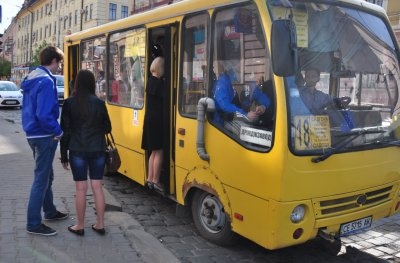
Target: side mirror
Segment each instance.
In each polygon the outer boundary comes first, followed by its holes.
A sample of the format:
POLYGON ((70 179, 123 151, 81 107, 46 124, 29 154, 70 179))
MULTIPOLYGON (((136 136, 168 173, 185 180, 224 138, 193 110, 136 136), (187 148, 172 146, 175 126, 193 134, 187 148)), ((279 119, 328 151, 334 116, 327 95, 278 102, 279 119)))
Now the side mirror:
POLYGON ((280 20, 275 20, 272 25, 271 36, 271 44, 272 64, 274 73, 279 76, 286 77, 293 75, 297 72, 297 46, 296 29, 295 25, 293 21, 288 19, 284 19, 280 20))

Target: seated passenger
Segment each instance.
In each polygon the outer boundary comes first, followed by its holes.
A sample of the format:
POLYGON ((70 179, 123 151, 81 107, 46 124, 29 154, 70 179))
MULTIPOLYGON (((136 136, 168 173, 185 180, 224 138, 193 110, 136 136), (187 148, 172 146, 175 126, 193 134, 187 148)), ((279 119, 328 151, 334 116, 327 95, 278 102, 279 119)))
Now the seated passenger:
POLYGON ((265 113, 267 109, 270 109, 270 99, 253 83, 248 87, 241 101, 238 94, 232 85, 231 74, 224 72, 219 77, 217 81, 216 79, 214 90, 214 98, 216 106, 216 111, 214 117, 215 122, 223 126, 224 121, 229 121, 233 120, 235 116, 241 116, 251 122, 256 122, 265 113), (256 106, 253 110, 250 106, 256 101, 256 106))

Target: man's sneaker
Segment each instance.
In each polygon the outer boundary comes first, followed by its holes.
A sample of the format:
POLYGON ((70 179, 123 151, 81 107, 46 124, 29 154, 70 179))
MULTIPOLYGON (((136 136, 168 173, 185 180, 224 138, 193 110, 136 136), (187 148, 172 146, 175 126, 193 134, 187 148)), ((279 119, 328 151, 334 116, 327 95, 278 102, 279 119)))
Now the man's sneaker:
POLYGON ((57 231, 43 224, 41 224, 38 228, 33 230, 28 230, 27 228, 27 232, 31 234, 34 234, 46 236, 52 236, 57 234, 57 231))
POLYGON ((56 215, 50 218, 45 218, 45 220, 62 220, 68 218, 69 214, 68 213, 64 213, 57 211, 56 215))

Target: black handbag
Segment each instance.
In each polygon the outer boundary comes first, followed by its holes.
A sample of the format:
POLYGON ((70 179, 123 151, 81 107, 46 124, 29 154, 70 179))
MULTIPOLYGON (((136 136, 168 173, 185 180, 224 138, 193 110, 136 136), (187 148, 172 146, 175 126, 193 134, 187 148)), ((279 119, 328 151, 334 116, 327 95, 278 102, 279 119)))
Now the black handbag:
POLYGON ((106 142, 107 146, 106 149, 106 168, 108 172, 113 173, 117 172, 121 165, 121 160, 117 149, 115 145, 114 139, 111 133, 107 133, 109 134, 106 134, 106 142))

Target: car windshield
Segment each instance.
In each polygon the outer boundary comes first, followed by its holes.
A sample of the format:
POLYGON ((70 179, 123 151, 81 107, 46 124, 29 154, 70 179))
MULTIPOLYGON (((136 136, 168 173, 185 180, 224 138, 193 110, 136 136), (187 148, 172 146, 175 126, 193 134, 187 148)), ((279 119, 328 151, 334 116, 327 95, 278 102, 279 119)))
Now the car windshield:
POLYGON ((0 80, 0 91, 17 91, 19 90, 17 86, 14 83, 10 82, 1 82, 0 80))
POLYGON ((367 13, 366 9, 356 9, 340 1, 329 1, 330 4, 323 4, 319 1, 284 1, 266 0, 270 11, 274 19, 292 19, 296 28, 299 69, 295 75, 285 78, 291 132, 290 143, 292 152, 299 155, 312 154, 331 156, 327 152, 335 153, 396 145, 400 104, 398 87, 400 82, 398 57, 396 53, 396 46, 384 21, 373 13, 367 13))
POLYGON ((64 77, 62 76, 56 76, 57 83, 55 84, 58 86, 64 86, 64 77))

